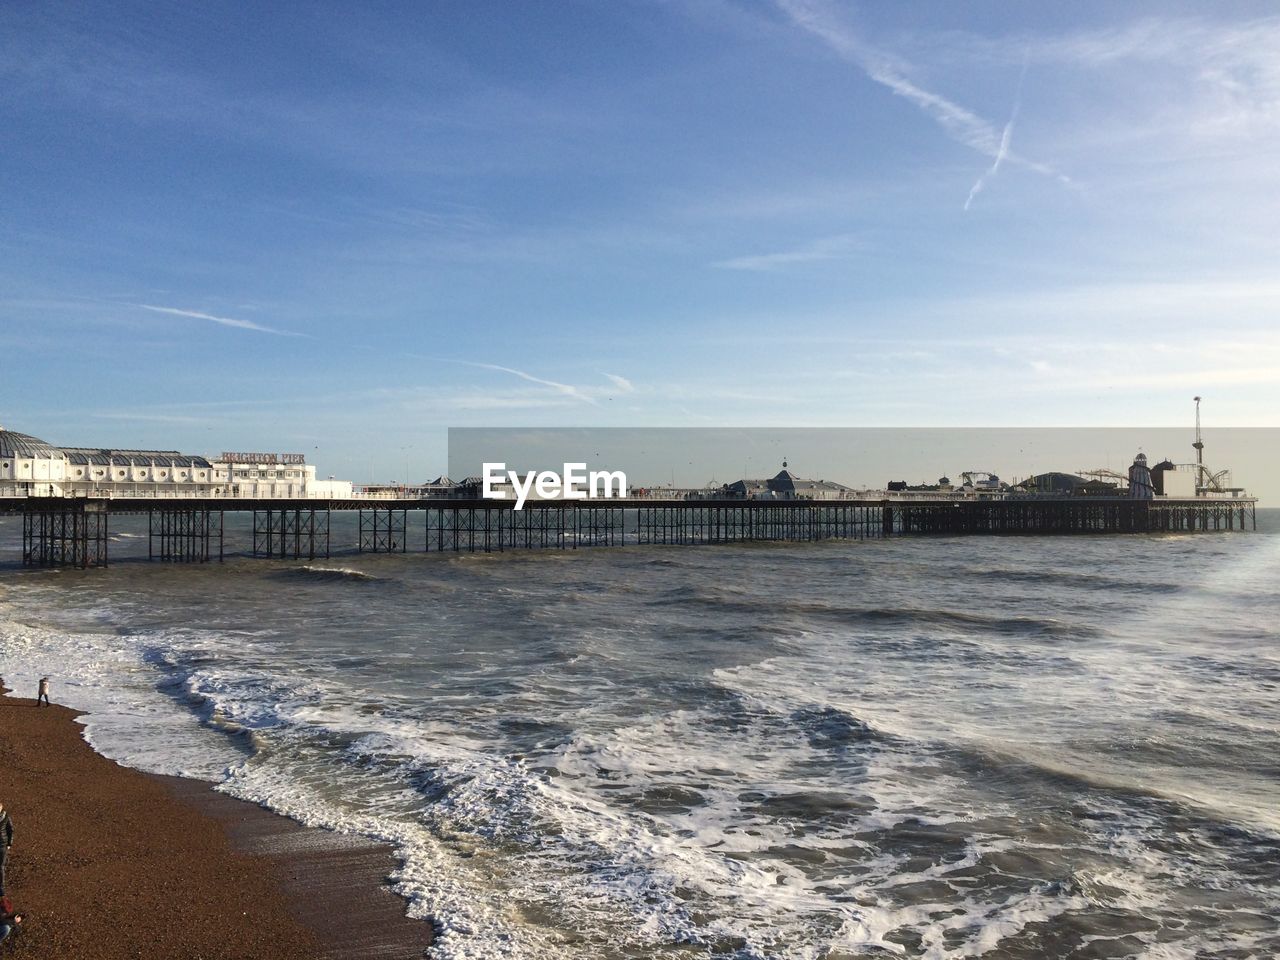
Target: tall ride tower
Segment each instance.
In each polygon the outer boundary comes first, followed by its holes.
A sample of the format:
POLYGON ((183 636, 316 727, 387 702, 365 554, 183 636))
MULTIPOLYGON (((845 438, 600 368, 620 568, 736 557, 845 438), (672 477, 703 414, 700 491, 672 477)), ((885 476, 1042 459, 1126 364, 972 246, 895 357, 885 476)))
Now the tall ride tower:
POLYGON ((1196 396, 1194 400, 1196 406, 1195 427, 1195 441, 1193 445, 1196 451, 1196 462, 1197 466, 1196 477, 1197 492, 1208 486, 1206 481, 1205 470, 1203 463, 1203 451, 1204 445, 1201 434, 1200 404, 1202 397, 1196 396))

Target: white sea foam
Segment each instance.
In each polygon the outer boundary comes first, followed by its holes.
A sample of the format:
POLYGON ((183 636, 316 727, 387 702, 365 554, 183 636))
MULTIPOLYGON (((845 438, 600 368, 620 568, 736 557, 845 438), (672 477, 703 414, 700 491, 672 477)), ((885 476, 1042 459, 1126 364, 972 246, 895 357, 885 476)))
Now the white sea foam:
MULTIPOLYGON (((51 672, 57 700, 84 712, 85 739, 100 753, 123 764, 149 772, 213 780, 228 794, 263 804, 304 823, 363 835, 393 844, 404 863, 395 876, 398 891, 411 900, 411 915, 435 918, 440 937, 436 955, 445 960, 506 956, 517 958, 538 956, 542 944, 533 939, 522 945, 510 933, 510 921, 488 905, 483 887, 468 884, 457 858, 445 855, 427 829, 380 816, 375 808, 361 808, 358 787, 346 792, 331 780, 310 783, 286 762, 274 762, 270 736, 251 745, 259 752, 250 755, 231 738, 203 724, 199 717, 160 690, 172 687, 158 665, 182 660, 172 637, 55 631, 14 619, 15 610, 0 604, 0 644, 7 683, 18 690, 35 688, 37 678, 51 672)), ((243 685, 211 670, 188 676, 182 686, 190 698, 205 701, 222 729, 285 727, 289 713, 321 700, 326 692, 319 683, 305 687, 280 678, 260 679, 255 696, 244 696, 243 685), (220 700, 219 690, 241 691, 220 700)), ((194 634, 186 631, 181 638, 190 642, 194 634)))
POLYGON ((343 579, 372 582, 379 580, 378 577, 367 572, 348 567, 315 565, 304 565, 296 569, 302 573, 308 574, 322 578, 343 579))
POLYGON ((6 684, 19 696, 34 695, 39 678, 49 675, 53 699, 85 712, 85 737, 94 749, 117 762, 149 772, 217 780, 245 757, 232 741, 207 728, 196 714, 174 702, 175 691, 146 659, 154 647, 143 637, 110 633, 71 633, 12 618, 16 611, 0 603, 0 639, 6 684))

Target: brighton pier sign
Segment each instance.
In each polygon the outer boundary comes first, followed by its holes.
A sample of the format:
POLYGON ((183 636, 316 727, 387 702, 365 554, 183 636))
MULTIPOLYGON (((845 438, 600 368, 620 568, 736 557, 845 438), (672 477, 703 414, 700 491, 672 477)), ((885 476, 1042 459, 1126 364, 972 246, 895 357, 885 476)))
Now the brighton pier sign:
POLYGON ((305 464, 305 454, 297 453, 268 453, 222 452, 220 462, 240 464, 273 464, 296 465, 305 464))

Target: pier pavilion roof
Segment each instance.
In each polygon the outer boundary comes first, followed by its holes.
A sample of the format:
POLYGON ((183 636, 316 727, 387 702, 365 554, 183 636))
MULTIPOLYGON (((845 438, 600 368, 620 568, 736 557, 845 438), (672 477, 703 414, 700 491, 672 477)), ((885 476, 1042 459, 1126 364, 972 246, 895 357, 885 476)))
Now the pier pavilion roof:
POLYGON ((59 449, 35 437, 14 431, 9 431, 0 426, 0 457, 10 458, 59 457, 61 453, 59 449))
POLYGON ((839 493, 850 490, 846 486, 832 481, 807 479, 798 477, 785 468, 769 480, 765 481, 770 489, 776 493, 792 494, 801 496, 839 493))
POLYGON ((211 468, 208 458, 172 450, 153 450, 58 447, 32 436, 0 427, 0 458, 41 458, 64 459, 71 464, 84 465, 127 466, 139 464, 161 467, 211 468))
POLYGON ((123 450, 88 448, 62 448, 69 462, 76 464, 116 465, 123 466, 142 463, 155 466, 176 467, 196 467, 207 468, 211 466, 207 458, 183 454, 177 451, 131 450, 123 450))
POLYGON ((733 496, 753 498, 769 495, 806 498, 828 498, 850 492, 850 488, 836 482, 823 480, 812 480, 798 477, 785 468, 776 475, 766 479, 743 479, 727 485, 725 489, 733 496))

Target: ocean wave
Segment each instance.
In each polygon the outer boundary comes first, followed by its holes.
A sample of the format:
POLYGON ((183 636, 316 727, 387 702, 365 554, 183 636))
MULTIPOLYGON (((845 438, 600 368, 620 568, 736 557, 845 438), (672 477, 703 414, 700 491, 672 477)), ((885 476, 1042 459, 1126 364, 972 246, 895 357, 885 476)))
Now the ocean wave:
POLYGON ((752 597, 745 588, 680 587, 652 603, 662 605, 673 602, 759 616, 833 622, 849 626, 887 626, 911 628, 938 627, 965 632, 994 633, 1021 636, 1041 636, 1062 639, 1090 639, 1102 635, 1098 627, 1050 618, 1022 615, 1003 616, 975 611, 902 606, 850 606, 809 599, 752 597))
POLYGON ((275 576, 282 579, 304 579, 319 582, 386 582, 386 578, 348 567, 329 567, 307 564, 300 567, 290 568, 276 572, 275 576))
POLYGON ((1086 590, 1100 590, 1158 594, 1175 594, 1185 590, 1185 586, 1174 583, 1153 581, 1124 576, 1109 576, 1105 574, 1066 570, 1037 570, 1002 568, 965 569, 963 576, 969 579, 978 579, 1006 583, 1024 583, 1049 587, 1068 587, 1086 590))

